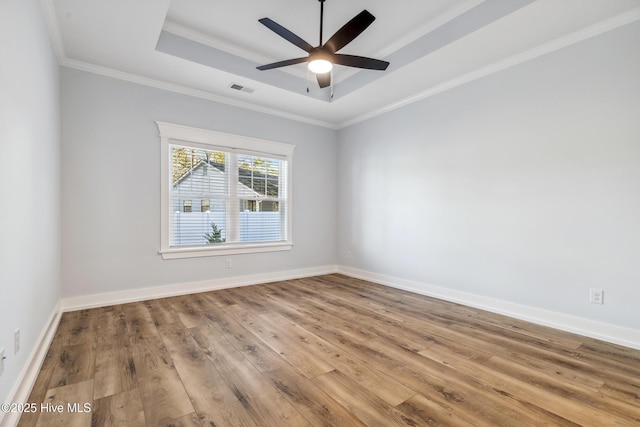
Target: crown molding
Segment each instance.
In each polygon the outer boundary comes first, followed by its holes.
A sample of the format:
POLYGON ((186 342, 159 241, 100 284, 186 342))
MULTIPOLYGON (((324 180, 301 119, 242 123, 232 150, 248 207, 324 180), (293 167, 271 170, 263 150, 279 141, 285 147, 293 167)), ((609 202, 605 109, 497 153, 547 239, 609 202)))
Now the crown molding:
POLYGON ((375 52, 374 58, 384 58, 424 36, 472 9, 486 0, 468 0, 466 2, 447 10, 434 18, 424 23, 417 28, 400 38, 394 41, 375 52))
POLYGON ((337 124, 338 130, 378 116, 467 83, 506 69, 555 51, 640 20, 640 7, 638 7, 596 24, 525 51, 445 82, 414 95, 384 107, 374 110, 352 119, 337 124))
POLYGON ((58 22, 53 0, 40 0, 40 2, 44 17, 50 36, 52 47, 59 63, 61 63, 66 57, 64 46, 60 29, 58 22))
MULTIPOLYGON (((342 129, 403 107, 470 82, 577 43, 640 20, 640 7, 633 9, 570 34, 470 72, 388 105, 371 111, 351 119, 340 122, 329 122, 287 112, 273 108, 267 107, 180 85, 125 72, 72 59, 66 57, 53 0, 40 0, 46 22, 49 30, 54 51, 61 66, 75 69, 160 89, 245 109, 286 119, 336 130, 342 129)), ((186 29, 169 23, 168 31, 181 33, 186 29)), ((190 33, 190 37, 197 37, 197 34, 190 33)), ((476 2, 471 0, 467 7, 476 2)), ((207 45, 214 41, 209 39, 207 45)))
POLYGON ((260 64, 276 60, 253 49, 238 45, 234 45, 223 39, 207 34, 198 31, 176 23, 166 20, 162 29, 167 32, 196 42, 213 48, 218 49, 233 55, 241 57, 260 64))
POLYGON ((253 103, 242 101, 201 90, 195 89, 180 85, 146 77, 72 59, 65 58, 61 62, 61 66, 104 76, 133 83, 194 97, 270 115, 286 119, 300 122, 331 129, 338 129, 336 124, 286 112, 277 109, 261 106, 253 103))

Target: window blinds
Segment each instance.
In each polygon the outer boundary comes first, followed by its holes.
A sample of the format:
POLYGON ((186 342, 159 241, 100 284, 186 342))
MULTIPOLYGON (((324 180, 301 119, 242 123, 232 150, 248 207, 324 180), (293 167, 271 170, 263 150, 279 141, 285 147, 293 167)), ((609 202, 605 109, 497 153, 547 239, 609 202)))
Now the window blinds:
POLYGON ((259 154, 220 150, 211 150, 185 143, 181 144, 169 144, 170 171, 169 200, 169 247, 175 247, 248 243, 277 242, 287 240, 287 160, 259 154))

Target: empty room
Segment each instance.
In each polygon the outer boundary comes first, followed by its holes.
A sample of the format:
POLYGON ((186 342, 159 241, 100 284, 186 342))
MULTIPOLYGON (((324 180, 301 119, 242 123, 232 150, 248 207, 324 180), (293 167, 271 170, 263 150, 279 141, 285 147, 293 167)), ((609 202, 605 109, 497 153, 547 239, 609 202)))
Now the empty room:
POLYGON ((640 0, 243 0, 3 0, 0 4, 0 179, 3 184, 0 225, 0 426, 279 426, 640 426, 640 0))

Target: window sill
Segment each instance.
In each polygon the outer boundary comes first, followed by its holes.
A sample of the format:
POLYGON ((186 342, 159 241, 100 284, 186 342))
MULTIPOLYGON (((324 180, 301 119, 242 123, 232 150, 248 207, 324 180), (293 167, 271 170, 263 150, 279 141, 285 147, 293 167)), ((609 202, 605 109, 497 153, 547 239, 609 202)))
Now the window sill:
POLYGON ((163 259, 179 259, 200 257, 217 256, 257 253, 281 251, 287 251, 292 249, 293 245, 291 242, 279 242, 273 243, 246 244, 234 246, 235 245, 227 245, 215 247, 206 247, 202 246, 177 248, 170 248, 159 251, 163 259))

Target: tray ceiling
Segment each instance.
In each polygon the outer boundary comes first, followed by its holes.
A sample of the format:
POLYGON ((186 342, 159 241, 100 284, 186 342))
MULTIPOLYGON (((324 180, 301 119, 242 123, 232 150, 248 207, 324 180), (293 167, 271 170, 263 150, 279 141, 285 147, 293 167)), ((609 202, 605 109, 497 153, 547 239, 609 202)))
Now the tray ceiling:
POLYGON ((392 65, 384 72, 335 66, 333 88, 320 89, 303 64, 267 71, 256 71, 256 65, 307 55, 259 23, 258 19, 268 17, 292 31, 313 45, 318 45, 319 4, 317 0, 138 0, 44 0, 46 15, 56 50, 62 65, 329 127, 339 128, 475 79, 640 19, 640 0, 429 0, 401 0, 394 2, 379 0, 325 0, 324 40, 364 8, 377 17, 373 24, 340 52, 388 60, 392 65), (247 89, 241 91, 231 87, 235 84, 247 89))

